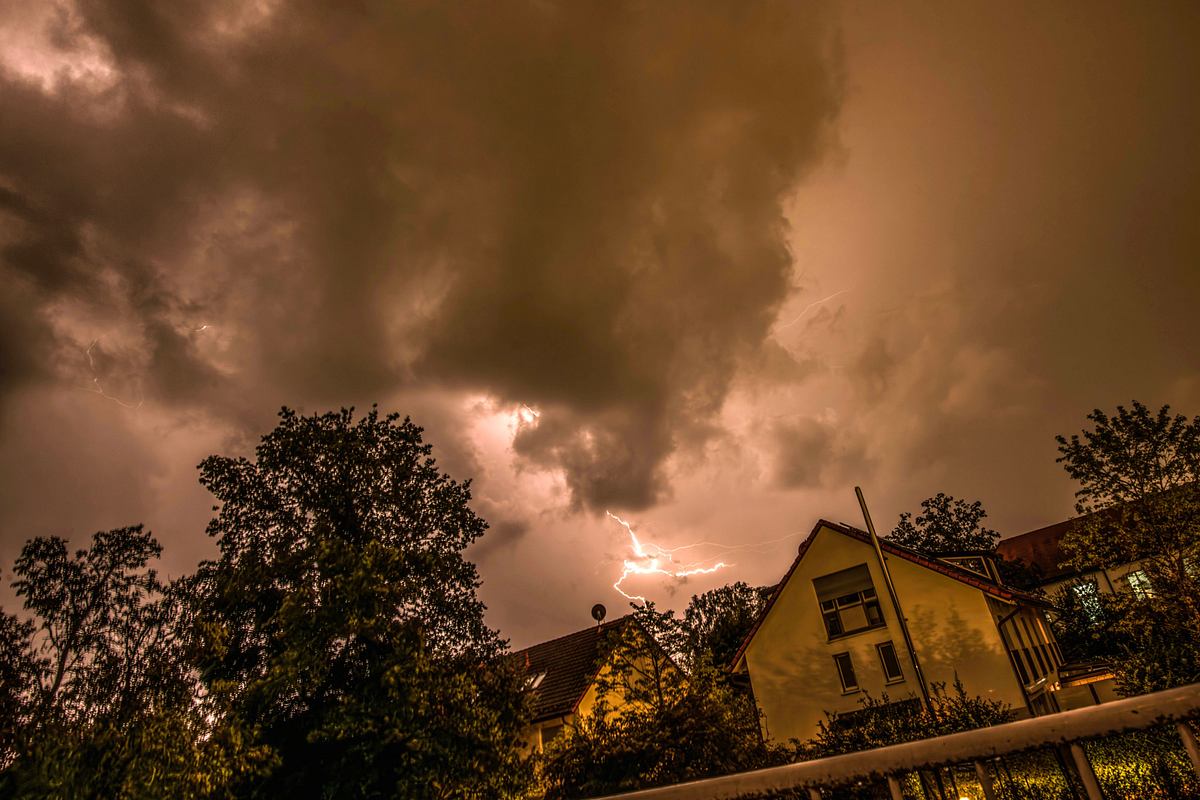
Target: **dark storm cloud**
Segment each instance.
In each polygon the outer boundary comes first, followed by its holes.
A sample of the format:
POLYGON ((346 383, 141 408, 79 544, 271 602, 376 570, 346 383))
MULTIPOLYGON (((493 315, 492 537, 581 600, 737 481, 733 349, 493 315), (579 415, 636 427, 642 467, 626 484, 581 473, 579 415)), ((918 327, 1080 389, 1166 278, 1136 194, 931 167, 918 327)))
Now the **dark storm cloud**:
MULTIPOLYGON (((38 82, 10 67, 0 89, 0 224, 4 278, 28 294, 24 315, 0 308, 0 326, 29 328, 37 348, 57 347, 58 372, 135 384, 145 403, 197 409, 250 426, 277 402, 331 403, 368 399, 432 381, 545 408, 540 429, 518 439, 518 450, 536 464, 564 468, 577 505, 647 506, 666 491, 662 462, 680 443, 703 435, 742 358, 755 355, 790 284, 781 200, 822 153, 840 97, 833 25, 819 5, 780 3, 245 4, 196 2, 157 4, 100 0, 45 16, 44 47, 64 55, 88 51, 104 68, 38 82), (84 370, 79 353, 96 339, 84 370)), ((35 371, 31 358, 13 358, 0 375, 2 393, 35 371)))

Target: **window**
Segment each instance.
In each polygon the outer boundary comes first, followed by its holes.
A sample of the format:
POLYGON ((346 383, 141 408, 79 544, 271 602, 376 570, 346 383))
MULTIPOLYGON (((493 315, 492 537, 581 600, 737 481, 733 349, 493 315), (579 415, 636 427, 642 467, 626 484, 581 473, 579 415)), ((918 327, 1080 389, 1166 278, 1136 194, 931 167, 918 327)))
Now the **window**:
POLYGON ((539 687, 546 676, 546 672, 542 671, 528 677, 527 680, 527 690, 533 690, 539 687))
POLYGON ((1149 579, 1143 570, 1137 570, 1128 574, 1126 578, 1135 597, 1141 600, 1146 599, 1152 595, 1151 584, 1149 579))
POLYGON ((1093 580, 1088 582, 1072 585, 1071 590, 1080 604, 1084 613, 1090 622, 1094 624, 1099 622, 1102 615, 1102 609, 1098 595, 1097 583, 1093 580))
POLYGON ((838 672, 842 687, 844 692, 856 691, 858 688, 857 680, 849 652, 845 653, 840 653, 833 656, 838 672))
POLYGON ((541 732, 542 744, 544 747, 552 743, 562 735, 564 728, 562 724, 546 726, 541 732))
POLYGON ((813 580, 827 633, 830 639, 885 625, 879 601, 866 564, 850 568, 813 580))
POLYGON ((1018 649, 1010 649, 1010 655, 1018 671, 1021 681, 1025 684, 1030 684, 1030 679, 1029 674, 1018 649))
POLYGON ((900 663, 895 650, 893 643, 890 641, 876 645, 885 678, 888 683, 900 681, 904 678, 900 663))

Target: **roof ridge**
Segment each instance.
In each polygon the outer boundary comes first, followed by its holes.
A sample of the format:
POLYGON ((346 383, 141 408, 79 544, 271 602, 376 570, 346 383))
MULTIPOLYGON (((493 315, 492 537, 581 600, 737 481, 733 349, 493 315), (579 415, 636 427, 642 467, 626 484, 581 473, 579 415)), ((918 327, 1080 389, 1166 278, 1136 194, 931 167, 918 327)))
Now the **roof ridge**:
POLYGON ((516 656, 532 649, 553 643, 589 632, 596 631, 623 623, 635 616, 631 613, 610 621, 604 622, 565 634, 533 644, 519 650, 512 651, 510 655, 516 656))

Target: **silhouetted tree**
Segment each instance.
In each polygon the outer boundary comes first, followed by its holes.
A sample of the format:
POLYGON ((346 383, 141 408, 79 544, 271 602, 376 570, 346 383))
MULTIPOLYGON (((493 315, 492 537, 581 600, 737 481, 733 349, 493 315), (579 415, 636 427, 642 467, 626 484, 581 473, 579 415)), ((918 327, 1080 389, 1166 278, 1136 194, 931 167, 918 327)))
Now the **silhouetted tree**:
POLYGON ((720 668, 728 667, 734 656, 768 602, 774 587, 751 587, 743 582, 736 582, 692 597, 681 621, 692 663, 704 657, 713 665, 720 668))
POLYGON ((999 533, 982 525, 982 520, 988 516, 980 501, 966 502, 940 492, 936 496, 923 500, 921 504, 923 511, 914 518, 910 512, 903 512, 897 525, 889 536, 892 541, 930 555, 943 555, 951 553, 970 551, 994 551, 1000 537, 999 533))
POLYGON ((456 798, 501 797, 518 789, 524 776, 516 747, 525 718, 520 667, 502 658, 506 645, 484 622, 476 569, 461 553, 487 526, 469 507, 470 489, 440 473, 416 424, 373 410, 356 421, 350 409, 306 418, 284 408, 278 426, 261 440, 254 461, 213 456, 201 463, 201 481, 221 504, 208 529, 220 547, 220 558, 200 567, 200 625, 207 647, 202 659, 204 681, 213 693, 226 699, 230 714, 278 756, 279 768, 243 787, 243 796, 270 798, 456 798))
POLYGON ((138 526, 96 533, 89 548, 70 554, 63 538, 37 538, 27 542, 14 566, 16 592, 23 600, 27 621, 6 614, 0 620, 0 709, 4 714, 2 789, 13 797, 130 798, 214 796, 232 775, 253 767, 255 756, 212 730, 183 646, 184 603, 177 586, 165 584, 148 565, 162 550, 150 534, 138 526))
POLYGON ((1114 417, 1096 408, 1088 417, 1093 428, 1068 438, 1058 436, 1059 461, 1079 485, 1076 508, 1081 517, 1061 542, 1072 566, 1081 571, 1112 567, 1136 561, 1149 582, 1149 591, 1121 592, 1109 600, 1117 619, 1115 629, 1125 637, 1115 663, 1121 689, 1129 694, 1200 681, 1200 419, 1171 414, 1168 405, 1154 413, 1136 400, 1129 409, 1119 405, 1114 417))

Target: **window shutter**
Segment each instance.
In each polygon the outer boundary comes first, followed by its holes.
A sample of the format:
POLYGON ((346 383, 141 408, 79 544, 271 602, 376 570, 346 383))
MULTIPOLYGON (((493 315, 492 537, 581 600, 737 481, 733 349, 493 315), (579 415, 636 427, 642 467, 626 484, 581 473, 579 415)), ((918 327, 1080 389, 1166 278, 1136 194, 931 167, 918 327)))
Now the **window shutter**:
POLYGON ((845 595, 873 588, 869 570, 865 563, 857 566, 814 579, 813 583, 817 593, 819 602, 824 602, 845 595))

